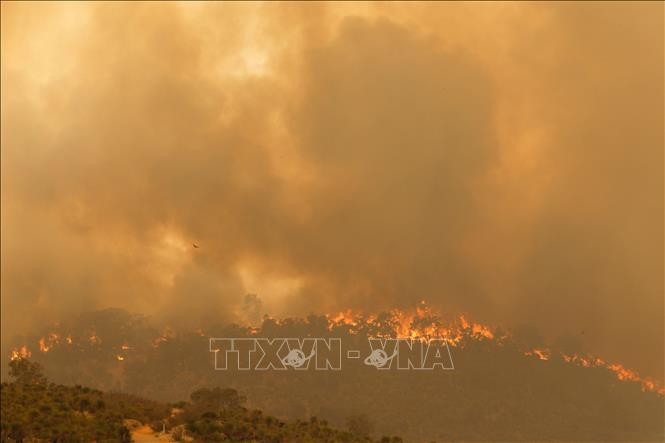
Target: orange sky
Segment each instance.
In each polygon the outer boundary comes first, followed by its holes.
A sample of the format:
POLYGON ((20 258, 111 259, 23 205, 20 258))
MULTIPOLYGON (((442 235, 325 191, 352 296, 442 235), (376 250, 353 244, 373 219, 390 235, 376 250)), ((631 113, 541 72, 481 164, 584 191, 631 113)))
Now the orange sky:
POLYGON ((483 321, 510 326, 534 324, 550 337, 583 335, 588 349, 655 375, 663 374, 663 5, 659 3, 558 4, 528 3, 245 4, 235 3, 63 4, 2 2, 2 340, 41 322, 89 309, 116 306, 191 325, 222 319, 243 321, 243 294, 257 292, 267 313, 278 315, 409 306, 422 299, 450 313, 466 312, 483 321))

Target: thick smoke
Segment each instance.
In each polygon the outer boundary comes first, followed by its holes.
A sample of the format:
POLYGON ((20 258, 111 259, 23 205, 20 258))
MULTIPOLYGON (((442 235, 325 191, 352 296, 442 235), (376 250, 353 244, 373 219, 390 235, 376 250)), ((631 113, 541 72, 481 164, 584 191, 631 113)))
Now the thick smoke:
POLYGON ((657 376, 663 373, 663 4, 371 4, 335 5, 223 4, 2 4, 2 340, 42 323, 85 310, 114 306, 189 325, 247 318, 246 293, 260 295, 250 314, 298 315, 352 308, 374 310, 411 305, 423 299, 449 313, 464 311, 484 321, 511 326, 535 324, 545 335, 578 337, 589 349, 657 376))

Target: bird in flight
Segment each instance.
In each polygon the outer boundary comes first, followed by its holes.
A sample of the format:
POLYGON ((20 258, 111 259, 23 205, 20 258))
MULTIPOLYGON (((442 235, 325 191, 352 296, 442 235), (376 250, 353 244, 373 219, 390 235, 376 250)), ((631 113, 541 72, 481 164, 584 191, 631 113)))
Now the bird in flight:
POLYGON ((195 243, 192 244, 193 247, 198 249, 199 247, 199 245, 195 243))

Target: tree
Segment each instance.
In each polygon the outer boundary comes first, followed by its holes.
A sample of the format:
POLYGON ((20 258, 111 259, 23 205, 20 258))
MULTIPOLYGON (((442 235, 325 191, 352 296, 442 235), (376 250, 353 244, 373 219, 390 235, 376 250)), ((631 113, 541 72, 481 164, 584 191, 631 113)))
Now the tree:
POLYGON ((10 376, 15 379, 15 382, 20 385, 24 385, 45 384, 47 380, 46 379, 42 372, 42 366, 38 363, 22 358, 11 360, 9 364, 10 368, 10 376))
POLYGON ((126 426, 122 425, 118 427, 118 437, 120 442, 123 443, 129 443, 133 441, 132 439, 130 430, 129 430, 126 426))
POLYGON ((348 417, 346 421, 348 430, 355 435, 363 437, 369 437, 373 430, 372 424, 368 416, 364 414, 360 414, 354 415, 348 417))
POLYGON ((235 389, 229 388, 221 388, 217 387, 213 389, 203 388, 196 391, 191 394, 192 403, 203 411, 218 412, 222 409, 235 409, 240 407, 245 403, 246 399, 244 396, 239 394, 235 389))

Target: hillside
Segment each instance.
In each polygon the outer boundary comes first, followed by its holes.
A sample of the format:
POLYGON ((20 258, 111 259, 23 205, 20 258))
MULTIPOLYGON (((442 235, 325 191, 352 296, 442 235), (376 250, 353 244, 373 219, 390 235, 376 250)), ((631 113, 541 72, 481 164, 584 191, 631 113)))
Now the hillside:
MULTIPOLYGON (((192 393, 190 401, 169 405, 126 394, 104 392, 80 386, 67 386, 50 383, 43 376, 39 365, 24 359, 11 361, 12 383, 1 383, 1 400, 0 441, 5 442, 108 442, 155 441, 162 435, 161 441, 190 441, 289 442, 370 442, 366 420, 361 416, 350 422, 349 432, 333 429, 323 420, 313 417, 307 421, 285 422, 264 414, 259 410, 251 410, 244 407, 245 398, 233 389, 200 389, 192 393)), ((386 443, 399 443, 402 439, 384 437, 380 441, 386 443)))
MULTIPOLYGON (((427 312, 406 319, 409 330, 404 329, 404 318, 393 314, 362 318, 353 317, 333 318, 311 316, 306 319, 265 320, 260 328, 219 325, 196 331, 154 328, 145 318, 115 310, 92 313, 27 340, 23 352, 45 365, 49 377, 60 384, 82 383, 105 391, 118 390, 165 402, 175 402, 187 398, 192 391, 214 386, 232 388, 246 395, 249 407, 259 409, 283 422, 299 420, 302 426, 314 415, 338 427, 345 426, 350 417, 365 416, 375 438, 385 435, 400 435, 407 441, 484 441, 488 440, 537 441, 664 441, 665 400, 655 382, 617 364, 574 352, 572 345, 534 349, 538 337, 522 332, 506 332, 459 320, 455 328, 427 312), (347 362, 341 371, 215 371, 208 337, 339 337, 346 347, 368 353, 367 338, 412 335, 419 331, 446 334, 451 341, 455 371, 379 371, 362 364, 361 360, 347 362)), ((248 411, 245 420, 258 420, 271 430, 276 429, 270 420, 251 416, 248 411)), ((200 425, 208 429, 205 416, 200 425)))

